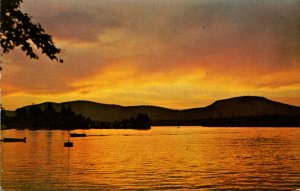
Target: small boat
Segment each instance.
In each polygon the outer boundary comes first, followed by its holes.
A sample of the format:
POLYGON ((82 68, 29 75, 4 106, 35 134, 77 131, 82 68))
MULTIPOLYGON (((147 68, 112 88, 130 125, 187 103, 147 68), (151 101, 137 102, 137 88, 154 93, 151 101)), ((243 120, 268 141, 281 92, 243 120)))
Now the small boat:
POLYGON ((64 143, 64 147, 73 147, 73 142, 68 141, 64 143))
POLYGON ((22 138, 3 138, 3 142, 22 142, 26 143, 26 137, 22 138))
POLYGON ((64 143, 64 147, 73 147, 73 141, 72 143, 69 139, 70 135, 70 131, 68 129, 68 135, 69 133, 68 140, 68 141, 64 143))
POLYGON ((84 133, 80 133, 82 134, 77 133, 73 132, 75 133, 71 133, 70 136, 71 137, 85 137, 88 136, 84 133))

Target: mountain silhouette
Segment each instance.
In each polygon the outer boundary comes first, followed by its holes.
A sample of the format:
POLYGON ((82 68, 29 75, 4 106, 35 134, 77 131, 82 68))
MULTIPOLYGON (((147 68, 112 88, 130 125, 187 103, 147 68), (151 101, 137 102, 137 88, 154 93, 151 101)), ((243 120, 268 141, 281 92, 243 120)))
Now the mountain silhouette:
MULTIPOLYGON (((105 122, 111 122, 124 119, 128 119, 141 113, 147 114, 150 117, 152 126, 163 125, 190 125, 213 126, 300 126, 300 107, 290 105, 270 100, 264 97, 252 96, 244 96, 227 99, 219 100, 206 107, 177 110, 154 106, 125 106, 105 104, 98 103, 87 101, 76 101, 57 103, 46 102, 38 105, 42 110, 50 103, 52 104, 54 109, 58 111, 63 107, 69 108, 77 114, 80 114, 93 120, 105 122)), ((26 106, 22 108, 29 108, 33 106, 26 106)))

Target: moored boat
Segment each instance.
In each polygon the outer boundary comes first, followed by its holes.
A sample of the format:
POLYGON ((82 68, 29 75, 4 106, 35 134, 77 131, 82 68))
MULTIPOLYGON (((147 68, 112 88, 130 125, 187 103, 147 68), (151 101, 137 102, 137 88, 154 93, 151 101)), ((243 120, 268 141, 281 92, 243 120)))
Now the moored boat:
POLYGON ((73 147, 73 142, 68 141, 64 143, 64 147, 73 147))
POLYGON ((88 136, 84 133, 80 133, 82 134, 77 133, 73 132, 75 133, 71 133, 70 136, 71 137, 85 137, 88 136))
POLYGON ((64 142, 64 147, 73 147, 73 142, 72 142, 69 140, 70 136, 70 130, 68 130, 68 141, 66 142, 64 142))
POLYGON ((26 137, 22 138, 3 138, 3 142, 22 142, 26 143, 26 137))

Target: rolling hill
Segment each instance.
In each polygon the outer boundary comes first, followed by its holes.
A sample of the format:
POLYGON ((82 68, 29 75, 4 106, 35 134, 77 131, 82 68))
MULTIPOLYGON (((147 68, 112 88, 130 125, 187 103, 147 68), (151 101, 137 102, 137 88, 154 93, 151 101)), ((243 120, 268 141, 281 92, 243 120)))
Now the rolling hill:
MULTIPOLYGON (((139 113, 148 114, 153 125, 193 125, 216 126, 300 126, 300 107, 290 105, 273 101, 263 97, 251 96, 241 96, 217 101, 207 107, 186 109, 182 110, 176 110, 154 106, 125 106, 104 104, 87 101, 76 101, 57 103, 46 102, 38 105, 41 109, 45 108, 47 104, 51 103, 55 110, 59 111, 62 106, 71 108, 76 113, 97 121, 112 122, 116 120, 128 119, 129 118, 135 116, 139 113)), ((26 106, 22 108, 28 108, 32 106, 26 106)))

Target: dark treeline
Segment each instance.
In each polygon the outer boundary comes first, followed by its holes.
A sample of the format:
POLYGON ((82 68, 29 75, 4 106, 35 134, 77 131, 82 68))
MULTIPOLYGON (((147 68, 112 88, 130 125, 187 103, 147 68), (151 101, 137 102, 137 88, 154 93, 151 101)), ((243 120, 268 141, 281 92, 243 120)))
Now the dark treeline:
POLYGON ((296 116, 276 115, 263 115, 261 116, 247 116, 241 117, 225 118, 221 118, 215 119, 213 118, 203 121, 203 126, 216 126, 237 127, 268 127, 299 127, 300 125, 300 116, 296 116))
POLYGON ((129 119, 125 119, 111 123, 91 120, 90 118, 85 118, 82 114, 77 114, 69 108, 62 106, 60 111, 56 111, 50 102, 43 111, 38 105, 33 105, 28 108, 20 108, 15 111, 17 115, 13 116, 7 116, 4 109, 1 113, 2 123, 9 129, 11 128, 22 129, 26 128, 34 130, 43 129, 61 129, 65 130, 72 129, 78 129, 101 128, 129 129, 150 129, 151 127, 150 119, 147 114, 139 114, 135 117, 129 119))
POLYGON ((230 117, 226 118, 224 117, 212 118, 198 119, 192 120, 188 119, 186 120, 182 119, 166 120, 161 120, 153 123, 153 125, 168 126, 198 126, 221 127, 299 127, 300 125, 300 116, 294 115, 295 116, 277 115, 264 115, 260 116, 252 116, 230 117))
MULTIPOLYGON (((136 112, 135 116, 127 119, 121 118, 113 122, 105 122, 105 119, 100 119, 104 121, 97 121, 84 116, 73 111, 69 108, 63 105, 60 105, 55 107, 50 103, 42 106, 34 105, 17 109, 14 113, 2 111, 1 115, 2 117, 1 123, 3 124, 2 129, 9 128, 15 128, 22 129, 26 128, 33 129, 86 129, 90 128, 129 129, 150 129, 151 125, 158 126, 200 126, 223 127, 300 127, 300 114, 296 112, 292 114, 286 115, 282 112, 277 114, 272 115, 268 114, 264 115, 240 116, 225 117, 216 113, 210 117, 205 117, 201 116, 192 118, 188 115, 181 116, 175 115, 173 118, 161 116, 152 118, 150 124, 150 119, 147 114, 143 114, 136 112)), ((120 116, 122 113, 116 113, 116 116, 120 116)))
POLYGON ((143 114, 139 113, 136 117, 132 117, 129 119, 124 119, 120 121, 114 121, 113 123, 107 122, 95 122, 93 123, 93 127, 99 129, 149 129, 151 128, 151 124, 150 119, 147 114, 143 114))

